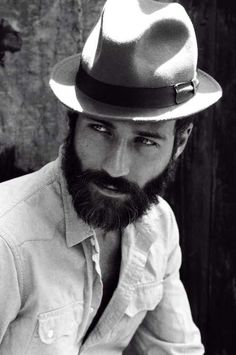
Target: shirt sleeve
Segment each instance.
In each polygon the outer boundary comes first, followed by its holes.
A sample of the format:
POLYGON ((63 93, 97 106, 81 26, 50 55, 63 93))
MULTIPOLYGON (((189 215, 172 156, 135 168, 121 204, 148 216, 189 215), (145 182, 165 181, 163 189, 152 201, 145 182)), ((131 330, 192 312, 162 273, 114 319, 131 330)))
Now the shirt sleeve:
MULTIPOLYGON (((19 288, 18 275, 16 267, 16 260, 9 245, 5 241, 0 235, 0 345, 10 323, 15 319, 19 311, 21 302, 20 292, 19 288)), ((1 352, 1 344, 0 346, 0 354, 1 352)))
POLYGON ((181 252, 179 244, 179 237, 178 228, 172 210, 171 212, 171 221, 169 231, 169 242, 167 268, 163 282, 163 296, 161 301, 153 311, 148 312, 144 320, 138 329, 129 346, 124 353, 124 355, 179 355, 183 354, 200 355, 204 354, 204 348, 201 342, 200 332, 194 323, 192 317, 188 299, 184 288, 179 276, 179 270, 181 263, 181 252))

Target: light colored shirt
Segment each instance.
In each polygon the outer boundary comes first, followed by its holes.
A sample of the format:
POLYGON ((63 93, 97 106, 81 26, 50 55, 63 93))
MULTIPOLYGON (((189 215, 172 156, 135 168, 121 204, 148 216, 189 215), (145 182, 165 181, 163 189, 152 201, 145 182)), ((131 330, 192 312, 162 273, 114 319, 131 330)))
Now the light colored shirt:
POLYGON ((184 288, 179 278, 179 269, 181 262, 181 255, 175 218, 169 206, 163 199, 140 220, 126 228, 122 236, 122 259, 118 286, 98 323, 83 343, 83 338, 95 315, 101 301, 103 288, 99 260, 100 255, 99 247, 94 230, 77 217, 60 168, 60 160, 56 160, 37 172, 0 184, 0 355, 118 355, 176 355, 181 354, 200 355, 204 352, 199 332, 192 319, 189 305, 184 288))

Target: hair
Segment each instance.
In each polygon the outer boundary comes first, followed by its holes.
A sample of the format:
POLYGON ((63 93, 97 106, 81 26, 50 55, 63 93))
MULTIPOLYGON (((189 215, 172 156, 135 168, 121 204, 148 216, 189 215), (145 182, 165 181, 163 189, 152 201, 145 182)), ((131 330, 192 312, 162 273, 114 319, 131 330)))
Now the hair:
POLYGON ((180 118, 182 119, 177 119, 175 125, 175 137, 173 151, 173 155, 174 155, 181 141, 182 136, 184 132, 188 129, 191 124, 194 124, 195 117, 193 116, 188 116, 190 117, 180 118))
POLYGON ((77 119, 79 116, 79 112, 75 111, 71 109, 68 109, 67 112, 67 119, 69 130, 69 132, 74 132, 77 119))

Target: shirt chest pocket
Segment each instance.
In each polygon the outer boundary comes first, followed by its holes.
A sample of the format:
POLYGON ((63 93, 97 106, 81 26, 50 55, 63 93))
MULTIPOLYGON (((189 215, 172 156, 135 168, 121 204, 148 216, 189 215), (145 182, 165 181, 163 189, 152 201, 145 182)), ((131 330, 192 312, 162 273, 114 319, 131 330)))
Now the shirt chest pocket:
POLYGON ((39 314, 37 320, 37 324, 34 337, 29 349, 28 354, 33 355, 53 355, 73 355, 77 355, 79 350, 79 340, 80 326, 82 322, 83 312, 83 304, 79 303, 75 303, 75 304, 55 310, 39 314))
POLYGON ((141 285, 136 288, 126 310, 124 315, 121 319, 117 326, 113 329, 111 337, 115 338, 124 344, 128 344, 144 318, 148 311, 151 311, 155 309, 161 301, 163 293, 163 288, 162 284, 153 284, 149 285, 141 285))

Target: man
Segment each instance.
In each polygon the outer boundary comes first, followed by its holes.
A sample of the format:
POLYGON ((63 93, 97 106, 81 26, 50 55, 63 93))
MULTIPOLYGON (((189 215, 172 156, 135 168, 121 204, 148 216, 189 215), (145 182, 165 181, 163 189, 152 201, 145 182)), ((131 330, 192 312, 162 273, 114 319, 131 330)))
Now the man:
POLYGON ((108 0, 97 24, 87 40, 82 53, 65 59, 54 68, 50 82, 51 88, 60 101, 69 108, 69 133, 58 159, 35 173, 2 184, 0 190, 1 201, 0 226, 0 351, 2 355, 48 355, 136 354, 141 355, 182 354, 199 355, 204 353, 199 332, 193 322, 186 294, 179 277, 181 258, 176 222, 169 205, 159 196, 172 174, 177 158, 182 154, 192 129, 191 115, 208 107, 221 97, 221 88, 213 78, 197 68, 197 44, 192 24, 182 5, 161 3, 150 0, 108 0))

